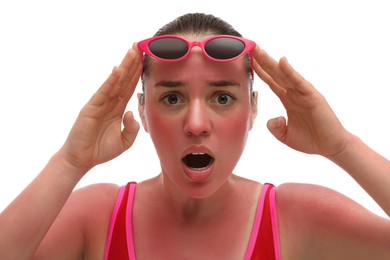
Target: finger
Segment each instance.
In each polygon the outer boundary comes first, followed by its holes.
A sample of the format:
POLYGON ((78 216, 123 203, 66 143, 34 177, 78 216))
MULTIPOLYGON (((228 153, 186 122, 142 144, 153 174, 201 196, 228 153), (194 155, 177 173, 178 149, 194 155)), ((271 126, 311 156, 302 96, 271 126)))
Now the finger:
POLYGON ((294 87, 295 88, 301 92, 301 93, 306 94, 310 93, 314 88, 311 83, 304 79, 303 76, 298 73, 291 65, 284 56, 280 61, 280 68, 285 77, 294 87))
POLYGON ((127 52, 127 53, 122 62, 118 68, 121 72, 121 76, 117 82, 113 90, 110 94, 111 98, 112 97, 116 95, 122 95, 121 91, 127 91, 128 86, 129 87, 136 87, 129 83, 133 82, 134 77, 138 77, 140 76, 137 72, 139 71, 140 59, 139 55, 135 50, 131 49, 127 52))
POLYGON ((120 70, 116 67, 114 67, 111 73, 107 79, 92 97, 89 102, 90 104, 95 106, 99 106, 103 103, 104 103, 107 98, 107 97, 117 83, 121 75, 121 70, 120 70))
POLYGON ((123 86, 123 90, 121 94, 122 97, 127 103, 130 98, 131 98, 138 83, 142 72, 142 65, 141 63, 137 63, 137 67, 134 67, 134 72, 130 72, 130 76, 128 82, 124 83, 128 85, 123 86))
POLYGON ((135 52, 136 50, 137 56, 138 57, 141 59, 143 58, 142 53, 143 55, 142 51, 138 48, 138 43, 136 42, 134 42, 132 46, 132 48, 135 52))
POLYGON ((272 78, 272 77, 265 72, 255 60, 252 63, 253 68, 256 73, 271 89, 276 95, 280 97, 282 95, 285 93, 285 89, 280 87, 272 78))
POLYGON ((123 125, 124 127, 122 131, 122 138, 123 146, 124 150, 126 150, 132 146, 136 137, 140 127, 138 122, 135 120, 132 112, 128 111, 129 112, 126 112, 123 118, 123 125))
POLYGON ((282 58, 279 62, 275 60, 263 50, 258 49, 260 50, 254 53, 256 54, 255 58, 258 63, 263 70, 269 75, 278 86, 283 88, 287 90, 288 89, 294 89, 295 85, 287 78, 286 71, 287 73, 291 72, 292 66, 288 67, 289 65, 286 59, 282 58), (281 62, 284 66, 285 71, 282 70, 282 67, 281 62))
POLYGON ((121 94, 122 97, 126 102, 127 103, 133 94, 136 87, 140 78, 142 71, 142 65, 143 67, 142 60, 143 56, 142 55, 142 51, 137 47, 137 43, 133 43, 132 49, 135 53, 135 60, 133 66, 129 72, 129 76, 127 80, 128 81, 121 83, 125 86, 123 86, 124 90, 121 94))
POLYGON ((280 96, 285 93, 285 89, 279 86, 274 80, 260 65, 258 61, 260 61, 263 54, 261 54, 262 50, 257 46, 253 52, 254 58, 252 62, 252 64, 253 68, 256 73, 271 89, 277 96, 280 96))
POLYGON ((279 67, 279 63, 275 60, 263 50, 256 46, 255 50, 253 51, 253 55, 254 59, 266 73, 270 76, 278 83, 276 80, 277 79, 281 77, 283 77, 282 72, 281 72, 279 67))
POLYGON ((273 136, 280 141, 284 143, 285 143, 286 134, 287 128, 286 123, 286 119, 283 117, 278 117, 276 118, 270 119, 267 123, 267 127, 273 136))

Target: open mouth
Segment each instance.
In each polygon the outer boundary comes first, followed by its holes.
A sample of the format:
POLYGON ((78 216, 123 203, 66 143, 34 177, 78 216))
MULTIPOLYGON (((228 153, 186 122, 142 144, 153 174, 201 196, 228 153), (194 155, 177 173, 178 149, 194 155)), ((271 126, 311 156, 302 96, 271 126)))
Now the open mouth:
POLYGON ((192 169, 196 170, 200 170, 204 169, 208 167, 213 163, 214 159, 214 158, 209 155, 205 153, 192 153, 187 155, 186 155, 182 160, 186 166, 187 166, 192 169))

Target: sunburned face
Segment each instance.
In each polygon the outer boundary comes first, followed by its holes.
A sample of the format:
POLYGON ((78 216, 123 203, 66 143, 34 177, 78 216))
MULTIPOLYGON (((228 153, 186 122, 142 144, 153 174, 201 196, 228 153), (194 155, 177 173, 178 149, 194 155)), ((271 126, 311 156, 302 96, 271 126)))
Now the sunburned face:
POLYGON ((209 196, 227 182, 243 151, 248 133, 252 126, 257 111, 256 106, 251 103, 250 83, 242 60, 223 63, 211 61, 206 58, 198 47, 194 47, 187 59, 179 62, 165 62, 153 60, 150 65, 150 73, 145 82, 145 104, 140 106, 140 112, 144 127, 149 132, 158 154, 161 163, 163 179, 170 183, 188 196, 195 198, 200 198, 209 196))

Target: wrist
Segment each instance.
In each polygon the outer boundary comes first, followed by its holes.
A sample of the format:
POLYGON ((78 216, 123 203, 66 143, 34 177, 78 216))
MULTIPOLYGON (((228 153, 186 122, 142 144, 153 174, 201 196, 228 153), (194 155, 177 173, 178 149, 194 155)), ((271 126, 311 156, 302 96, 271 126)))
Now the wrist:
POLYGON ((81 167, 79 167, 71 163, 66 157, 61 150, 59 150, 52 156, 47 166, 50 167, 55 167, 58 172, 63 176, 66 177, 72 182, 78 183, 81 179, 88 171, 89 169, 81 167))

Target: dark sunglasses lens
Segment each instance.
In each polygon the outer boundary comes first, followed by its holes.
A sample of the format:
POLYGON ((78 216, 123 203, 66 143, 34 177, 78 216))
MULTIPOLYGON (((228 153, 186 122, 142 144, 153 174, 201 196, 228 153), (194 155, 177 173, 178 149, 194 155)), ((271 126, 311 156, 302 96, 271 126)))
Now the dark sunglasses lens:
POLYGON ((216 59, 222 59, 220 60, 230 59, 236 57, 241 54, 244 50, 245 48, 245 44, 241 41, 236 39, 230 38, 217 38, 212 40, 211 40, 205 44, 205 50, 208 55, 216 59))
POLYGON ((174 38, 161 38, 151 42, 149 45, 149 49, 152 53, 158 57, 165 59, 177 59, 182 57, 186 54, 188 50, 188 46, 186 42, 180 39, 174 38))

